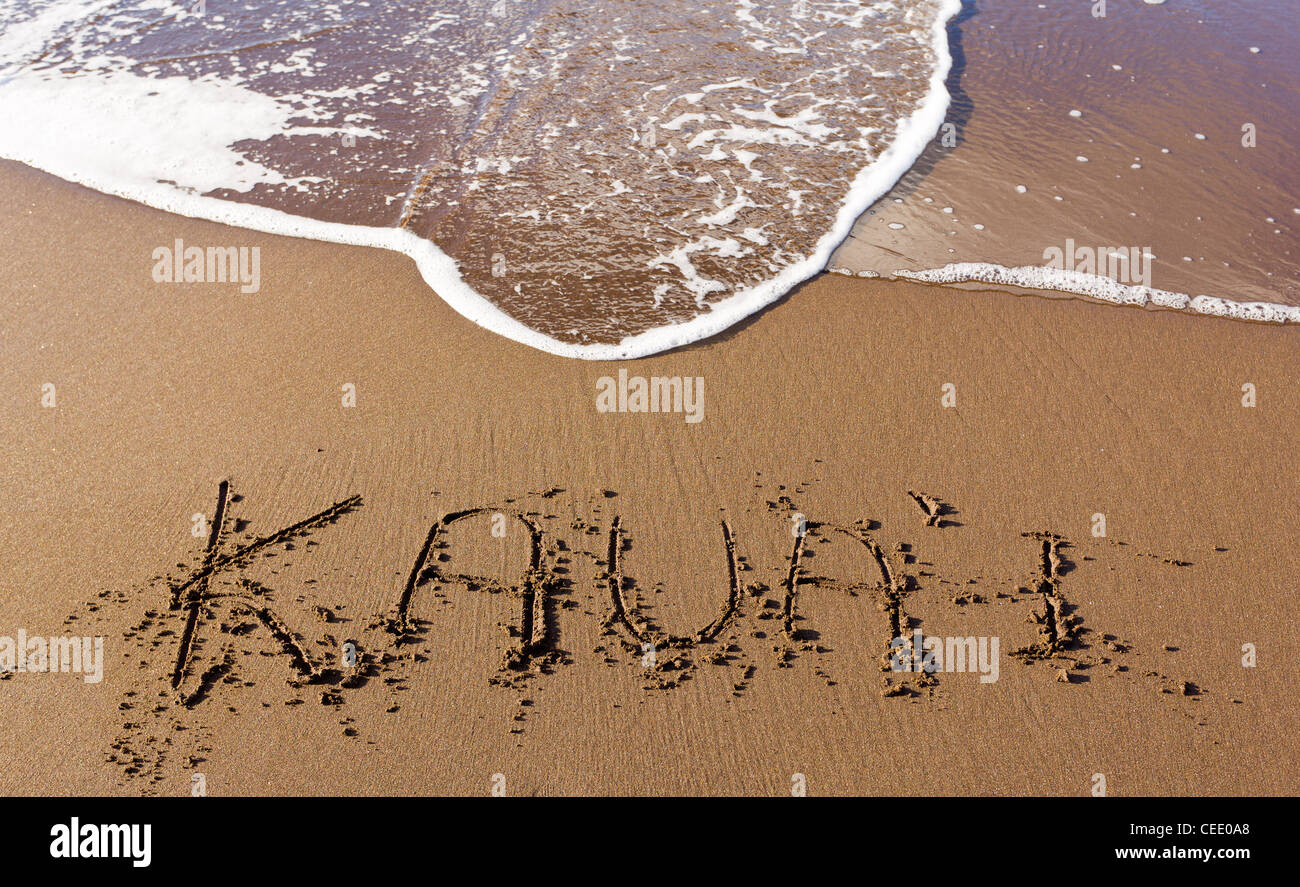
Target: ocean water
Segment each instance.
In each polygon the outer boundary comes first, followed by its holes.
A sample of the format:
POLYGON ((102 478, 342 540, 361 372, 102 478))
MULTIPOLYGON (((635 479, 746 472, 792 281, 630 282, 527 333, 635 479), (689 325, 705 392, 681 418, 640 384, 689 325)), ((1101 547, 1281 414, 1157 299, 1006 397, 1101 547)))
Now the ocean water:
MULTIPOLYGON (((938 281, 1023 279, 1106 298, 1271 320, 1300 320, 1295 288, 1296 169, 1276 140, 1295 134, 1294 25, 1192 29, 1193 3, 1112 3, 1105 23, 1088 19, 1087 3, 935 0, 662 0, 658 2, 528 2, 524 0, 184 3, 155 0, 0 0, 0 155, 163 209, 258 230, 401 250, 414 258, 430 288, 468 318, 511 338, 555 353, 592 358, 641 356, 711 335, 760 309, 828 266, 854 274, 910 274, 938 281), (1042 272, 1046 234, 1154 251, 1151 278, 1137 289, 1073 270, 1042 272), (1236 116, 1247 108, 1260 116, 1259 143, 1248 156, 1222 154, 1236 116), (1143 72, 1123 92, 1100 60, 1143 72), (1203 156, 1174 137, 1184 129, 1205 134, 1203 156), (1178 278, 1168 268, 1181 250, 1197 265, 1178 278), (1248 222, 1244 248, 1218 242, 1248 222), (1134 185, 1161 192, 1155 205, 1134 196, 1134 185)), ((1223 1, 1249 20, 1261 6, 1285 15, 1286 0, 1223 1)))
POLYGON ((1100 19, 1089 2, 981 0, 966 3, 948 29, 955 64, 946 86, 954 97, 947 118, 954 138, 934 140, 910 170, 857 224, 830 264, 848 273, 896 274, 943 282, 982 281, 1083 293, 1109 301, 1143 303, 1263 320, 1300 319, 1300 168, 1293 156, 1300 139, 1300 6, 1290 0, 1168 0, 1162 4, 1111 1, 1100 19), (1068 242, 1083 260, 1122 250, 1151 254, 1145 274, 1100 274, 1045 267, 1047 251, 1064 250, 1068 242))

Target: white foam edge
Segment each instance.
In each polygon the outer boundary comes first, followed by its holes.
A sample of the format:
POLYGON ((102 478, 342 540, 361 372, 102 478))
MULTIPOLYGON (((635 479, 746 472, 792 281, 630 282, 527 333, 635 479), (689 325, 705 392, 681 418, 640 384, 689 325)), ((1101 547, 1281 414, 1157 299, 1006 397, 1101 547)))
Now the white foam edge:
POLYGON ((953 62, 947 46, 946 22, 961 9, 961 0, 942 0, 932 27, 932 46, 938 63, 931 75, 930 90, 914 112, 897 124, 894 140, 878 159, 857 174, 829 232, 820 239, 810 256, 767 281, 711 304, 712 310, 682 323, 653 328, 613 344, 583 345, 563 342, 532 329, 501 310, 464 282, 454 260, 432 242, 403 229, 354 225, 316 220, 269 208, 206 197, 160 183, 128 185, 101 179, 92 172, 64 166, 55 158, 26 155, 20 150, 12 150, 4 156, 72 182, 175 214, 275 235, 290 236, 348 245, 378 247, 404 253, 414 260, 427 285, 461 316, 508 339, 560 356, 592 360, 624 360, 648 356, 713 336, 778 300, 797 285, 824 271, 833 250, 847 237, 855 221, 911 167, 940 128, 951 100, 944 83, 953 62))
POLYGON ((1039 266, 1009 266, 980 262, 949 263, 942 268, 919 271, 895 270, 893 276, 917 281, 943 284, 979 282, 1062 292, 1090 297, 1117 304, 1143 306, 1149 305, 1200 314, 1263 322, 1282 323, 1300 323, 1300 307, 1268 302, 1248 302, 1207 295, 1196 296, 1139 285, 1127 285, 1105 276, 1076 271, 1039 266))

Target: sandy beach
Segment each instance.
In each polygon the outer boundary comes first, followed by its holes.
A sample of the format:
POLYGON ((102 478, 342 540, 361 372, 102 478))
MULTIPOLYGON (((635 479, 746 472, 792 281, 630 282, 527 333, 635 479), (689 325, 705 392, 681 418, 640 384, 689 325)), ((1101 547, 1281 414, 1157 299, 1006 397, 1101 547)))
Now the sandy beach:
POLYGON ((1297 388, 1294 328, 1038 296, 820 276, 724 335, 642 360, 606 364, 548 356, 467 322, 430 293, 407 256, 257 233, 146 209, 5 161, 0 166, 4 275, 0 300, 0 359, 9 390, 0 424, 0 635, 103 637, 102 681, 71 674, 10 674, 0 681, 0 711, 9 725, 0 793, 189 795, 199 773, 208 794, 789 794, 802 778, 808 794, 1090 794, 1102 774, 1108 795, 1295 794, 1297 780, 1295 574, 1297 388), (155 284, 152 252, 181 238, 186 244, 260 246, 261 290, 245 294, 234 283, 155 284), (896 620, 930 638, 998 638, 997 675, 881 671, 896 620), (696 379, 697 414, 598 411, 600 379, 630 376, 696 379))

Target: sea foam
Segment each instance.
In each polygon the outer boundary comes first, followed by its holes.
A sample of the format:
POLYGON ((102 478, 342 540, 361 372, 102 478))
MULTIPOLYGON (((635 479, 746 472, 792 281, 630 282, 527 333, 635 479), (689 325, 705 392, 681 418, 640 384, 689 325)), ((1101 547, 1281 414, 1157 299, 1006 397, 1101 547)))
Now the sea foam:
POLYGON ((270 233, 397 250, 414 258, 426 282, 460 314, 502 335, 555 354, 592 359, 637 358, 725 330, 819 272, 859 215, 907 170, 941 125, 949 100, 944 85, 950 66, 945 27, 960 0, 777 3, 741 2, 712 35, 713 7, 681 2, 637 9, 673 26, 676 44, 640 44, 644 22, 607 21, 576 5, 539 22, 525 16, 527 4, 477 3, 422 12, 414 26, 396 9, 376 15, 355 4, 328 4, 307 14, 286 3, 256 3, 264 13, 205 15, 166 1, 67 0, 26 18, 21 11, 0 12, 0 111, 11 124, 0 135, 0 154, 89 187, 175 213, 270 233), (661 142, 641 150, 636 122, 658 124, 661 142), (522 105, 552 119, 502 116, 522 105), (498 251, 509 271, 500 277, 489 270, 498 251), (700 64, 706 36, 720 49, 700 64), (413 117, 428 122, 429 133, 411 131, 413 117))
POLYGON ((1259 301, 1248 302, 1207 295, 1194 296, 1141 285, 1129 285, 1105 276, 1072 270, 1039 266, 1008 267, 991 263, 963 262, 949 264, 941 268, 918 271, 897 270, 894 276, 918 281, 943 284, 978 282, 1076 294, 1116 304, 1165 308, 1242 320, 1279 323, 1300 323, 1300 307, 1259 301))

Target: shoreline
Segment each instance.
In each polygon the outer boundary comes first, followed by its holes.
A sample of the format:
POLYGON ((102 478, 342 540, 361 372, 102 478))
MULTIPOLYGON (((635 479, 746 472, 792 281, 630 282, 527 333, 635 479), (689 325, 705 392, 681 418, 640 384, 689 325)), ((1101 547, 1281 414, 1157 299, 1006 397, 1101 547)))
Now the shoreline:
POLYGON ((239 294, 237 284, 154 284, 151 252, 159 243, 237 243, 231 229, 138 206, 2 163, 7 266, 0 320, 10 397, 0 438, 8 452, 0 511, 0 636, 103 636, 104 680, 32 673, 5 678, 0 703, 9 722, 27 725, 0 780, 3 794, 188 794, 191 772, 203 771, 211 794, 485 794, 494 773, 505 773, 512 794, 787 794, 793 772, 816 794, 1086 794, 1101 771, 1115 794, 1294 794, 1295 716, 1286 709, 1300 641, 1285 598, 1299 564, 1291 538, 1298 481, 1283 467, 1300 413, 1290 329, 1090 303, 823 275, 721 335, 626 364, 569 360, 518 345, 465 320, 428 292, 412 264, 379 251, 265 236, 259 293, 239 294), (182 625, 167 599, 204 561, 208 536, 194 533, 196 513, 212 522, 223 480, 232 492, 218 542, 226 553, 269 539, 246 563, 218 560, 211 605, 184 689, 229 651, 234 665, 192 705, 177 703, 170 681, 182 625), (943 672, 933 685, 878 668, 898 608, 928 637, 1000 638, 999 679, 943 672), (600 377, 704 378, 701 418, 597 410, 600 377), (261 608, 286 625, 313 668, 326 668, 348 640, 379 669, 360 687, 304 682, 261 608), (530 628, 524 621, 529 534, 490 532, 494 512, 533 519, 549 589, 530 628), (1078 646, 1011 656, 1040 642, 1044 594, 1068 605, 1078 646), (795 513, 819 525, 797 575, 792 638, 783 629, 795 513), (719 623, 716 635, 660 652, 674 668, 644 668, 635 631, 689 639, 719 623), (383 624, 407 589, 419 636, 401 645, 383 624), (900 584, 891 597, 873 557, 836 527, 869 533, 900 584), (615 539, 628 624, 612 621, 610 540, 615 539), (1042 533, 1060 537, 1063 567, 1041 572, 1042 533), (502 664, 529 638, 538 642, 522 671, 502 664), (455 572, 489 577, 476 590, 451 581, 455 572), (1243 667, 1243 643, 1259 649, 1258 666, 1243 667), (930 524, 926 496, 950 509, 930 524), (41 406, 44 384, 55 385, 57 405, 41 406))
MULTIPOLYGON (((99 164, 88 162, 85 147, 62 154, 48 143, 31 146, 23 139, 3 145, 6 160, 22 163, 78 185, 192 219, 225 224, 261 234, 302 237, 328 243, 379 248, 404 255, 415 263, 429 289, 466 319, 504 337, 548 353, 587 360, 625 360, 648 356, 709 338, 764 309, 802 283, 823 272, 833 253, 843 244, 858 219, 910 169, 940 128, 950 100, 945 84, 953 60, 947 46, 949 21, 961 10, 960 0, 936 0, 938 8, 928 34, 937 61, 929 79, 929 88, 913 112, 898 121, 893 138, 881 154, 855 173, 826 231, 817 240, 810 255, 753 286, 711 303, 707 312, 696 313, 690 320, 642 330, 615 342, 584 343, 562 341, 522 321, 467 283, 456 260, 434 241, 402 227, 368 226, 310 218, 254 203, 217 199, 159 180, 147 182, 119 178, 99 164)), ((22 116, 32 110, 18 103, 9 110, 21 119, 14 129, 30 132, 41 128, 22 116)), ((56 117, 56 124, 70 130, 80 110, 74 107, 56 117)), ((44 100, 56 105, 57 91, 44 100)))

